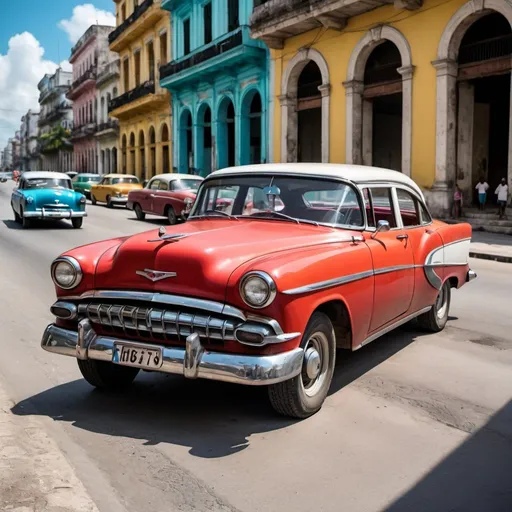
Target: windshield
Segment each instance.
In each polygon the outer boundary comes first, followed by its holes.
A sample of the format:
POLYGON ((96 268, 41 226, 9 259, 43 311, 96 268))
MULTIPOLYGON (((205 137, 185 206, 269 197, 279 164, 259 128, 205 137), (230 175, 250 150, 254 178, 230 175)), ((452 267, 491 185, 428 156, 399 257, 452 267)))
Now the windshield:
POLYGON ((44 179, 33 179, 25 181, 24 189, 45 189, 49 188, 54 189, 71 189, 71 181, 68 179, 64 179, 46 178, 44 179))
POLYGON ((201 185, 201 180, 187 179, 181 179, 179 180, 174 180, 172 183, 172 190, 180 191, 185 190, 194 190, 194 191, 198 190, 200 183, 201 185))
POLYGON ((302 221, 329 225, 363 227, 363 221, 358 196, 354 188, 348 184, 332 180, 290 176, 274 175, 248 176, 242 176, 220 178, 207 181, 201 189, 200 195, 190 218, 197 216, 218 215, 214 212, 219 212, 240 218, 263 218, 275 221, 302 221))
POLYGON ((90 176, 82 177, 81 181, 86 182, 98 182, 101 180, 101 176, 97 175, 95 176, 90 176))
POLYGON ((138 178, 134 177, 121 177, 119 178, 112 178, 112 184, 138 184, 139 182, 138 178))

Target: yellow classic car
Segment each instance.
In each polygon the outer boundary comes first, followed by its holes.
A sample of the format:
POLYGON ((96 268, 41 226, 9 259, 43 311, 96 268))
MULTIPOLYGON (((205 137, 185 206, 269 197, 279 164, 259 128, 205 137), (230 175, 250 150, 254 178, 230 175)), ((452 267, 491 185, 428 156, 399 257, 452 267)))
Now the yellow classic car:
POLYGON ((135 175, 125 174, 108 174, 103 176, 100 182, 92 186, 90 191, 91 199, 93 205, 99 202, 103 202, 107 204, 107 207, 111 208, 115 205, 121 205, 126 206, 128 199, 128 193, 132 190, 143 188, 138 179, 135 175))

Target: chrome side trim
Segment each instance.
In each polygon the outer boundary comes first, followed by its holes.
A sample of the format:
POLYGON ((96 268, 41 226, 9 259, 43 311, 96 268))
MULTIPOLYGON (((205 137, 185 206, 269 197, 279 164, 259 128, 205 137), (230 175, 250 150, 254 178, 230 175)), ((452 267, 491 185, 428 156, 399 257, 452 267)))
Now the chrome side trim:
POLYGON ((436 272, 435 269, 438 266, 429 265, 428 267, 427 264, 424 268, 425 275, 430 284, 435 288, 435 289, 440 290, 442 285, 442 280, 436 272))
POLYGON ((428 306, 399 320, 366 338, 361 344, 353 350, 357 350, 368 344, 378 338, 382 336, 422 314, 427 312, 431 310, 432 306, 428 306))
POLYGON ((115 356, 115 346, 121 344, 144 348, 158 347, 162 350, 163 362, 159 372, 183 375, 188 378, 201 378, 254 386, 269 385, 291 379, 301 372, 303 359, 303 348, 297 348, 290 351, 268 356, 256 356, 205 351, 193 333, 188 337, 185 349, 126 341, 104 336, 83 336, 83 332, 90 332, 85 328, 78 333, 60 328, 52 324, 47 327, 42 337, 41 346, 46 351, 68 356, 76 357, 78 344, 88 359, 110 362, 114 364, 121 364, 115 356))
POLYGON ((374 274, 373 270, 349 275, 324 281, 313 283, 296 288, 283 291, 282 293, 286 295, 295 295, 313 292, 329 288, 346 284, 373 276, 374 274))
POLYGON ((378 269, 374 270, 374 275, 380 275, 404 270, 408 270, 422 267, 422 265, 400 265, 396 266, 385 267, 378 269))

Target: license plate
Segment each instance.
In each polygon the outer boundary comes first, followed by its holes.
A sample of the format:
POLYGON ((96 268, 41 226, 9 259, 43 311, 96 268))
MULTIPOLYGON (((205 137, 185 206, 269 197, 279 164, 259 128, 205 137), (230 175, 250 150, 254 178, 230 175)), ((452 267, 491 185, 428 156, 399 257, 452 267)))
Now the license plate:
POLYGON ((147 369, 159 369, 162 365, 163 361, 162 354, 162 349, 153 347, 148 348, 144 347, 128 345, 115 345, 113 357, 113 362, 121 365, 147 369))

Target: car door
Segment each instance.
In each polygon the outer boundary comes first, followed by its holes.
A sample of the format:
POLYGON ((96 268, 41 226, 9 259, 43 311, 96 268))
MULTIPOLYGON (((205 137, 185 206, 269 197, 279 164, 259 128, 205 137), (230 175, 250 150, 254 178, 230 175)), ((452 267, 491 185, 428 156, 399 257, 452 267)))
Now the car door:
POLYGON ((413 249, 403 228, 397 203, 396 192, 393 187, 376 185, 362 190, 367 202, 368 230, 370 234, 366 239, 372 255, 374 270, 374 296, 372 318, 370 326, 370 332, 376 331, 402 316, 409 311, 413 297, 415 274, 413 249), (390 227, 389 231, 382 230, 378 232, 375 227, 379 226, 379 221, 387 221, 390 227))
POLYGON ((110 184, 110 178, 105 177, 98 185, 95 192, 96 199, 99 201, 104 202, 106 201, 106 197, 108 192, 108 188, 110 184))
POLYGON ((171 186, 167 180, 160 180, 158 191, 156 191, 154 196, 153 201, 152 209, 155 214, 164 216, 166 209, 167 205, 172 204, 171 195, 169 191, 171 186))
POLYGON ((162 180, 157 179, 153 179, 149 184, 149 189, 145 199, 146 203, 146 207, 143 207, 144 211, 152 213, 156 213, 154 208, 155 204, 155 197, 158 192, 159 187, 162 180))

